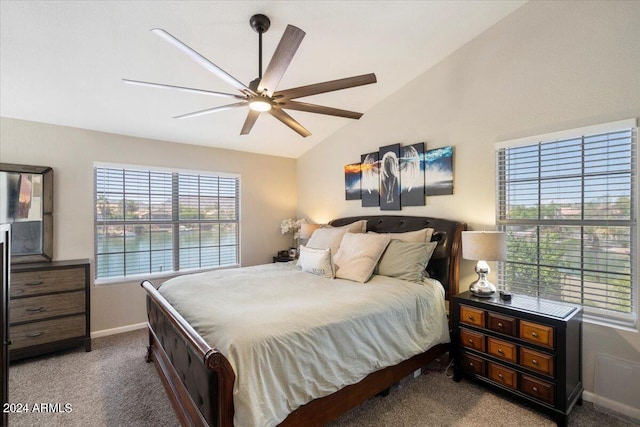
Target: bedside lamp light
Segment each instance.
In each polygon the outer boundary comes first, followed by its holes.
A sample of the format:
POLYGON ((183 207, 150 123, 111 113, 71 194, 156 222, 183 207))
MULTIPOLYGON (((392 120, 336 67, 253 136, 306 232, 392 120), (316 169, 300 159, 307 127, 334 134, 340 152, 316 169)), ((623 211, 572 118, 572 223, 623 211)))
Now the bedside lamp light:
POLYGON ((319 228, 319 224, 315 224, 303 223, 301 225, 299 236, 300 239, 308 240, 316 229, 319 228))
POLYGON ((494 231, 462 231, 462 255, 464 259, 473 260, 478 261, 476 265, 475 270, 478 275, 478 279, 470 284, 469 290, 476 296, 481 297, 490 297, 496 292, 496 287, 486 279, 490 271, 487 261, 502 261, 506 259, 506 236, 504 232, 494 231))

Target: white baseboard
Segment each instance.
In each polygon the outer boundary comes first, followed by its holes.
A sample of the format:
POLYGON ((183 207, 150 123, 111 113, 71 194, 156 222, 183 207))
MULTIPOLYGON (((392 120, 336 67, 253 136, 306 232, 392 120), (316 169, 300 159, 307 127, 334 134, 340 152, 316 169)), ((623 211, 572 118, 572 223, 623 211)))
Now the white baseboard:
POLYGON ((148 325, 145 321, 144 323, 134 324, 120 327, 116 328, 108 329, 97 331, 91 333, 91 338, 93 339, 107 336, 122 333, 140 329, 144 328, 148 325))
POLYGON ((604 411, 610 414, 618 417, 626 421, 637 422, 640 420, 640 410, 631 406, 602 397, 600 397, 593 393, 585 390, 582 395, 584 400, 593 403, 597 410, 604 411))

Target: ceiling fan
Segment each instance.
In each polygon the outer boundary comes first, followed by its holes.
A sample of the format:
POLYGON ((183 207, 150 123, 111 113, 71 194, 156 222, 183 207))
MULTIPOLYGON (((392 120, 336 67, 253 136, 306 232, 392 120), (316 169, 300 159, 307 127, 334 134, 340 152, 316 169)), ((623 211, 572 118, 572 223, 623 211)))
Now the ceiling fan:
POLYGON ((295 110, 354 119, 360 119, 362 113, 302 102, 294 100, 298 98, 375 83, 377 78, 373 73, 281 90, 277 90, 278 85, 295 54, 306 33, 295 26, 288 25, 263 75, 262 70, 262 35, 270 28, 270 20, 266 15, 256 14, 250 18, 250 25, 259 34, 259 54, 258 77, 247 86, 163 29, 157 28, 150 30, 155 34, 184 53, 190 58, 238 90, 242 94, 232 94, 178 86, 125 79, 122 81, 128 84, 168 89, 234 99, 239 102, 180 115, 173 118, 183 119, 240 107, 249 106, 250 109, 241 131, 241 135, 249 134, 261 112, 267 112, 303 137, 311 135, 309 131, 284 111, 284 109, 295 110))

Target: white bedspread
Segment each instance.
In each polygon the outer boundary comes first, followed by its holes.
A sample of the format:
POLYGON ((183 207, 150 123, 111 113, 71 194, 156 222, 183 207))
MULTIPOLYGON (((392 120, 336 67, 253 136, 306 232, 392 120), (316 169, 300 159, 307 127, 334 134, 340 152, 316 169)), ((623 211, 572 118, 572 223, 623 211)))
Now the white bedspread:
POLYGON ((337 279, 326 279, 300 271, 293 263, 275 263, 266 265, 230 270, 223 270, 178 277, 164 283, 158 290, 198 332, 203 338, 228 358, 236 374, 234 389, 235 426, 276 426, 292 411, 311 400, 330 394, 348 385, 358 382, 368 374, 385 367, 394 365, 437 344, 450 342, 442 286, 436 281, 426 281, 423 285, 383 276, 375 276, 366 284, 337 279))

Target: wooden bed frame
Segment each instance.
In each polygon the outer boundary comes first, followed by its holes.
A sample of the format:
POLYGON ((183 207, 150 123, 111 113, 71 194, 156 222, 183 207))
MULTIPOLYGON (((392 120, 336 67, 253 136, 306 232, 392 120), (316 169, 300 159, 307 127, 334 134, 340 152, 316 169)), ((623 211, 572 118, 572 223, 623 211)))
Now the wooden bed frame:
MULTIPOLYGON (((184 426, 208 426, 233 427, 234 406, 233 397, 235 374, 227 358, 205 341, 163 297, 150 282, 145 280, 140 284, 147 292, 147 303, 149 338, 147 362, 154 362, 180 423, 184 426)), ((448 344, 441 344, 396 365, 373 372, 358 383, 346 387, 328 396, 314 400, 292 412, 280 425, 285 426, 320 426, 336 418, 370 398, 380 393, 421 367, 448 351, 448 344)), ((334 220, 330 224, 334 226, 341 226, 363 219, 368 220, 367 231, 384 232, 405 232, 430 227, 435 229, 433 240, 437 240, 438 244, 427 269, 430 276, 439 280, 445 288, 447 299, 458 293, 459 267, 461 256, 461 233, 468 226, 464 223, 437 218, 381 215, 343 218, 334 220)))

